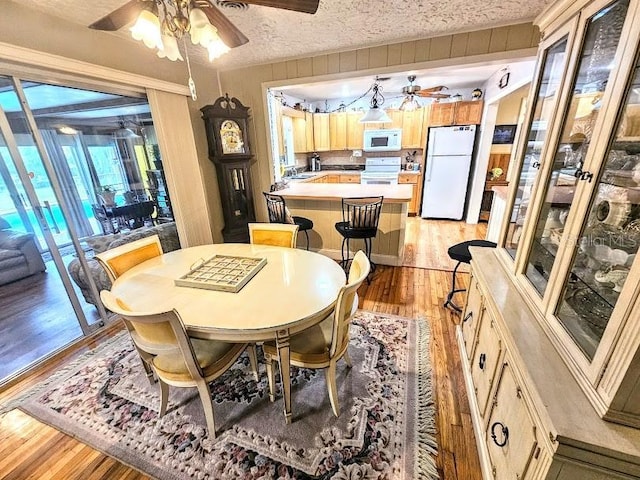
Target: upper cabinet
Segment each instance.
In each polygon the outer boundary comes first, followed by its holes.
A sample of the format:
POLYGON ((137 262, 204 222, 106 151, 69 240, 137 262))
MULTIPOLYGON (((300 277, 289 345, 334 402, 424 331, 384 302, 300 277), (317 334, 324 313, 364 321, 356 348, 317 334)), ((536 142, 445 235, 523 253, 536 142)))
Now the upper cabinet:
POLYGON ((563 2, 539 20, 545 41, 541 44, 527 118, 528 131, 518 146, 519 179, 513 185, 502 234, 500 256, 532 306, 560 354, 598 413, 606 419, 640 428, 640 263, 636 261, 640 238, 640 63, 638 51, 640 43, 640 2, 636 0, 563 2))
POLYGON ((458 101, 460 102, 438 103, 433 103, 430 105, 429 126, 473 125, 481 123, 482 112, 484 103, 481 101, 458 101))
POLYGON ((362 112, 350 112, 346 113, 347 119, 346 123, 347 137, 347 149, 350 150, 363 149, 363 144, 364 124, 359 121, 362 116, 362 112))
POLYGON ((331 150, 330 133, 330 118, 328 113, 318 113, 313 115, 313 127, 314 147, 313 151, 319 152, 331 150))
POLYGON ((347 112, 336 112, 329 114, 329 126, 330 150, 347 150, 347 112))

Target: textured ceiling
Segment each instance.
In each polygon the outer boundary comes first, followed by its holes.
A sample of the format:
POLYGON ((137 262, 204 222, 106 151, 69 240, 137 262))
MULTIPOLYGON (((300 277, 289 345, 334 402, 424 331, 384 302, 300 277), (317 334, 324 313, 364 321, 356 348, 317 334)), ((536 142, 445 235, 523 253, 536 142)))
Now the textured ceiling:
MULTIPOLYGON (((223 13, 249 38, 249 43, 237 48, 215 61, 217 67, 224 69, 276 61, 330 51, 338 51, 397 42, 412 39, 431 37, 453 32, 475 30, 500 25, 519 23, 532 20, 546 5, 546 0, 359 0, 321 0, 317 14, 313 15, 251 5, 245 10, 222 8, 223 13)), ((82 25, 89 25, 114 9, 124 4, 126 0, 104 0, 100 1, 74 0, 20 0, 21 4, 82 25)), ((194 62, 208 63, 202 48, 190 46, 190 54, 194 62)), ((115 33, 130 38, 128 28, 115 33)))

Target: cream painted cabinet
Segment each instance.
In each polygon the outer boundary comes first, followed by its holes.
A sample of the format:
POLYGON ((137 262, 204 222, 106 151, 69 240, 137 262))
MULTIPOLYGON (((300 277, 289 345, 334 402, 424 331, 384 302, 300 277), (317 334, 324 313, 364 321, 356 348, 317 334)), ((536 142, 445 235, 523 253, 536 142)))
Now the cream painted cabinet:
POLYGON ((313 115, 314 151, 319 152, 331 150, 330 131, 330 118, 328 113, 317 113, 313 115))
MULTIPOLYGON (((496 468, 495 478, 528 477, 533 470, 538 478, 568 479, 587 478, 640 478, 640 261, 637 254, 640 243, 640 100, 640 0, 588 1, 554 2, 536 21, 543 35, 522 134, 516 149, 517 166, 497 249, 473 253, 472 268, 495 326, 495 335, 501 339, 510 377, 504 395, 495 378, 488 398, 498 406, 488 408, 490 419, 482 425, 481 378, 474 369, 478 346, 466 368, 478 420, 479 437, 484 438, 486 473, 496 468), (515 457, 496 444, 488 430, 495 422, 508 426, 508 438, 515 457), (526 424, 530 416, 536 429, 532 437, 528 427, 517 441, 505 418, 512 418, 508 423, 526 424), (510 473, 500 477, 501 468, 510 473), (515 388, 521 398, 510 393, 515 388), (500 410, 505 402, 509 411, 500 410)), ((460 343, 466 354, 462 328, 460 343)))

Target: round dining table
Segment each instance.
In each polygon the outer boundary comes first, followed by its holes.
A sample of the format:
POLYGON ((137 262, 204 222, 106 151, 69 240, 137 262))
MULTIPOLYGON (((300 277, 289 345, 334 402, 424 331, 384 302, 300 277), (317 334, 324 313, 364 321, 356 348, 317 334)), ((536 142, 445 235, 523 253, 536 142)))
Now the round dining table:
POLYGON ((314 252, 292 248, 247 244, 211 244, 176 250, 148 260, 130 269, 114 282, 111 291, 135 312, 161 312, 175 309, 181 317, 190 336, 232 342, 255 342, 275 340, 279 359, 286 422, 291 423, 290 354, 289 347, 290 336, 320 322, 332 313, 340 288, 346 284, 345 272, 334 260, 314 252), (265 265, 237 292, 222 291, 176 285, 176 281, 204 262, 217 255, 267 259, 265 265))

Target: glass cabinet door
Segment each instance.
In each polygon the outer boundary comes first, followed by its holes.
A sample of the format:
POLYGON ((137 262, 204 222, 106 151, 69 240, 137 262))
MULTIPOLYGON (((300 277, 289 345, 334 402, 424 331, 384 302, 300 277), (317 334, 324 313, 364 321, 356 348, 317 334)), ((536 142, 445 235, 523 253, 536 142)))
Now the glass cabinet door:
POLYGON ((510 217, 505 244, 506 251, 515 259, 516 254, 522 232, 524 221, 529 204, 537 172, 540 165, 542 152, 546 138, 550 119, 564 73, 566 62, 566 51, 569 37, 565 35, 552 44, 544 53, 541 61, 542 69, 536 96, 532 108, 532 119, 527 134, 527 139, 515 198, 510 217))
POLYGON ((557 318, 587 357, 592 360, 625 282, 640 244, 640 61, 636 61, 635 69, 613 142, 610 146, 594 196, 594 200, 583 231, 576 246, 576 251, 568 280, 564 287, 556 313, 557 318))
POLYGON ((607 6, 588 19, 576 72, 571 89, 572 93, 562 124, 561 135, 555 152, 551 152, 553 164, 533 234, 533 240, 526 267, 525 275, 540 295, 544 296, 546 289, 564 231, 564 226, 574 199, 577 183, 581 176, 584 163, 592 138, 592 131, 600 111, 600 103, 611 73, 616 67, 614 60, 630 0, 620 0, 607 6))

